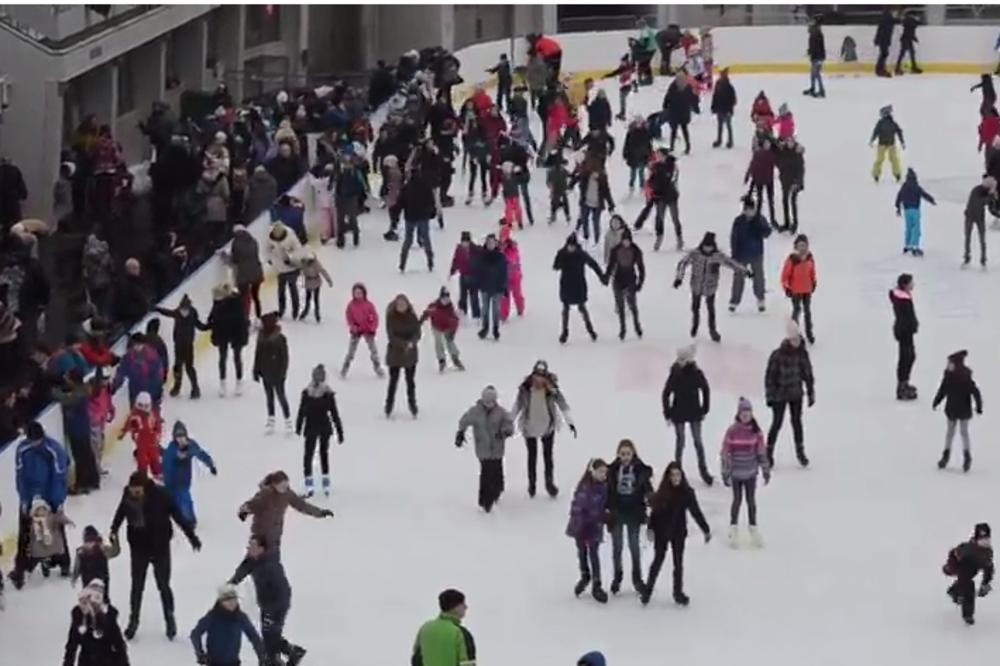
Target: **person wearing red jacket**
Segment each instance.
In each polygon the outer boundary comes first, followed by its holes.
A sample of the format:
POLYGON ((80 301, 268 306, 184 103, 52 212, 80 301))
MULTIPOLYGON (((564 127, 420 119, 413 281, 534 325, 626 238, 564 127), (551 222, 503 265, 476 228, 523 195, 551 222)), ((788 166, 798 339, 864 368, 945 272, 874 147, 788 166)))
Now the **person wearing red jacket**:
POLYGON ((122 439, 130 433, 136 446, 134 454, 139 472, 157 479, 162 479, 161 455, 160 441, 162 425, 162 419, 153 406, 151 396, 146 392, 141 392, 137 397, 134 405, 118 438, 122 439))
POLYGON ((377 311, 372 303, 368 300, 366 287, 361 283, 356 283, 352 288, 352 298, 346 309, 346 320, 350 336, 349 348, 341 369, 341 377, 345 378, 353 361, 360 339, 364 338, 368 348, 375 373, 381 378, 385 375, 380 364, 378 351, 374 340, 378 327, 379 320, 377 311))
POLYGON ((469 314, 470 308, 473 319, 480 319, 480 307, 478 287, 475 281, 474 264, 479 248, 472 240, 471 233, 463 230, 460 237, 460 241, 455 248, 449 274, 450 276, 459 275, 460 296, 458 306, 463 314, 469 314))
POLYGON ((477 86, 475 89, 473 94, 470 99, 476 112, 479 116, 485 116, 494 104, 492 99, 483 86, 477 86))
POLYGON ((444 372, 446 368, 446 353, 451 358, 453 366, 458 370, 464 370, 465 368, 460 359, 460 353, 455 342, 455 337, 459 324, 458 314, 447 287, 442 287, 436 300, 429 304, 420 318, 420 322, 430 321, 434 342, 435 351, 438 362, 439 372, 444 372))
POLYGON ((564 128, 568 125, 569 117, 569 112, 564 99, 562 95, 557 95, 548 108, 547 112, 546 123, 545 143, 543 155, 548 156, 550 152, 556 148, 558 144, 564 128))
POLYGON ((78 350, 85 360, 91 367, 98 368, 108 367, 117 364, 119 359, 117 355, 112 352, 104 334, 100 332, 93 332, 88 335, 86 340, 79 346, 78 350))
POLYGON ((809 241, 806 235, 800 233, 794 240, 794 251, 787 258, 784 264, 781 275, 781 281, 783 289, 792 302, 792 317, 797 325, 801 313, 804 311, 806 338, 810 344, 815 344, 811 308, 811 298, 817 286, 816 270, 814 258, 809 249, 809 241))
POLYGON ((538 53, 545 62, 549 69, 549 78, 550 82, 558 81, 560 75, 562 56, 562 49, 560 43, 551 37, 540 35, 528 35, 527 39, 531 47, 530 52, 538 53))
POLYGON ((982 151, 984 147, 988 147, 992 145, 993 141, 1000 133, 1000 115, 995 107, 991 107, 982 117, 981 122, 978 128, 979 138, 978 151, 982 151))

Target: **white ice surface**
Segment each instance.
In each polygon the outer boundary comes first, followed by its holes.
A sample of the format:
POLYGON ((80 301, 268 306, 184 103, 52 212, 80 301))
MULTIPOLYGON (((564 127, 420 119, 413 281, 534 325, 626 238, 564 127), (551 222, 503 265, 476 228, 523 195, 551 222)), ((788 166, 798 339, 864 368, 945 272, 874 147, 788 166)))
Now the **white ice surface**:
MULTIPOLYGON (((802 230, 810 235, 820 278, 815 300, 817 405, 804 415, 810 470, 795 466, 787 423, 782 435, 773 482, 757 494, 765 549, 732 551, 724 544, 730 491, 693 481, 716 538, 706 547, 695 531, 688 543, 685 580, 692 606, 679 610, 670 599, 669 557, 652 603, 644 610, 630 590, 603 606, 571 594, 577 573, 573 542, 564 535, 570 495, 589 457, 612 457, 618 439, 629 436, 658 474, 671 457, 674 436, 661 417, 660 392, 677 347, 687 342, 689 289, 671 290, 677 252, 653 253, 649 227, 639 235, 650 275, 639 300, 647 337, 619 342, 610 291, 590 278, 591 308, 601 340, 591 344, 575 316, 568 346, 557 344, 559 311, 552 257, 569 231, 562 221, 548 228, 543 172, 532 179, 537 225, 520 235, 528 313, 504 326, 500 343, 479 341, 468 324, 457 337, 468 372, 437 375, 429 333, 422 342, 418 378, 420 419, 410 420, 402 393, 391 422, 381 415, 385 384, 373 376, 362 349, 347 382, 335 377, 347 343, 342 313, 353 281, 364 280, 380 314, 396 292, 407 292, 419 308, 434 299, 461 229, 480 237, 495 229, 502 205, 462 207, 464 186, 456 184, 445 231, 432 232, 439 268, 429 275, 416 247, 405 277, 396 270, 398 245, 381 241, 387 215, 381 210, 363 218, 363 247, 357 251, 320 250, 336 286, 322 291, 324 324, 289 323, 292 410, 314 364, 326 363, 344 419, 348 441, 332 450, 335 519, 322 522, 289 513, 282 555, 295 592, 286 636, 309 649, 308 664, 407 664, 416 628, 436 612, 436 593, 451 585, 466 591, 481 664, 571 665, 582 652, 600 648, 614 666, 655 666, 666 661, 760 665, 884 663, 936 666, 952 660, 981 664, 1000 647, 1000 607, 993 597, 981 601, 977 627, 967 629, 946 597, 940 568, 947 549, 967 537, 973 524, 996 516, 1000 458, 990 434, 997 427, 996 272, 960 271, 963 204, 983 167, 975 151, 978 95, 968 93, 971 77, 926 75, 885 81, 872 78, 827 78, 827 100, 803 98, 804 76, 737 76, 736 149, 711 150, 715 121, 706 111, 692 123, 694 154, 681 158, 681 215, 689 245, 713 229, 725 250, 750 150, 749 106, 758 89, 766 89, 774 106, 789 101, 806 154, 806 188, 800 199, 802 230), (579 426, 579 440, 562 431, 555 444, 560 498, 527 498, 522 440, 508 443, 506 494, 491 516, 476 508, 477 464, 471 447, 454 449, 456 419, 488 383, 496 384, 506 405, 535 360, 544 358, 558 374, 579 426), (896 187, 889 176, 873 185, 868 140, 879 107, 890 102, 906 135, 905 166, 913 166, 940 205, 924 207, 925 259, 902 256, 902 222, 892 211, 896 187), (986 401, 987 415, 972 422, 975 464, 970 474, 936 470, 946 420, 928 408, 948 353, 965 347, 986 401), (887 291, 902 270, 916 273, 916 309, 921 321, 914 378, 921 400, 905 405, 893 400, 895 353, 887 291)), ((198 359, 205 398, 167 401, 166 421, 179 418, 218 461, 220 477, 197 471, 194 490, 204 550, 194 555, 183 538, 174 538, 174 584, 180 635, 173 645, 164 639, 157 592, 149 575, 140 634, 130 646, 133 665, 160 666, 194 663, 186 636, 242 556, 248 526, 236 520, 236 509, 266 472, 283 467, 301 485, 301 440, 263 434, 265 398, 251 381, 243 398, 217 398, 213 351, 198 359)), ((741 394, 751 398, 764 428, 770 420, 762 398, 764 363, 782 336, 789 307, 776 283, 791 242, 787 235, 767 241, 768 312, 757 315, 749 298, 736 316, 724 311, 731 277, 724 277, 719 295, 721 346, 700 338, 698 357, 712 386, 712 410, 703 428, 712 466, 716 470, 719 442, 741 394)), ((7 587, 8 611, 0 616, 2 662, 49 665, 59 660, 74 593, 65 582, 35 575, 21 593, 7 587)), ((132 462, 126 447, 118 448, 104 491, 68 505, 79 529, 92 522, 105 532, 132 462)), ((617 153, 611 162, 613 196, 631 223, 641 207, 640 197, 626 198, 627 171, 617 153)), ((112 594, 124 620, 127 615, 128 552, 112 565, 112 594)), ((659 105, 665 84, 660 81, 637 98, 645 114, 659 105)), ((612 565, 608 541, 601 557, 606 582, 612 565)), ((256 622, 257 610, 247 587, 243 605, 256 622)))

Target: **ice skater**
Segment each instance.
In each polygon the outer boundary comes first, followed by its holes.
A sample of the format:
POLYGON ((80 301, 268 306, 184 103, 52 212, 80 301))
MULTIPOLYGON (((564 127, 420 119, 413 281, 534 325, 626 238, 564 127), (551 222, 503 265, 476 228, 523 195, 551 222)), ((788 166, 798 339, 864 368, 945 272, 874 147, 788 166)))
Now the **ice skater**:
POLYGON ((876 157, 871 173, 875 183, 879 182, 883 168, 884 160, 888 156, 892 173, 897 182, 901 179, 901 170, 898 152, 896 146, 896 139, 898 138, 899 146, 905 150, 905 143, 902 130, 893 117, 893 108, 891 104, 881 108, 879 112, 879 119, 874 127, 869 144, 873 145, 878 142, 876 157))
POLYGON ((217 476, 218 471, 212 457, 195 441, 188 436, 187 428, 183 422, 176 421, 172 430, 172 438, 164 452, 162 461, 164 488, 170 495, 182 516, 195 528, 197 523, 191 491, 193 463, 196 459, 207 467, 212 476, 217 476))
POLYGON ((974 401, 976 414, 983 415, 982 395, 972 376, 972 371, 965 363, 968 352, 963 349, 948 356, 948 362, 938 390, 932 403, 932 409, 936 409, 945 400, 945 414, 948 420, 945 441, 945 448, 938 463, 938 469, 944 469, 948 464, 956 428, 960 429, 963 447, 963 471, 968 472, 971 467, 971 444, 968 430, 974 401))
POLYGON ((375 336, 378 330, 379 318, 376 308, 368 299, 366 286, 360 282, 353 285, 350 300, 346 308, 345 315, 350 337, 349 347, 341 368, 340 377, 345 379, 355 356, 359 342, 363 338, 368 348, 374 371, 379 378, 385 376, 380 363, 378 350, 375 341, 375 336))
POLYGON ((815 403, 815 383, 811 361, 798 327, 794 320, 789 320, 785 338, 776 350, 770 355, 765 372, 765 389, 767 404, 772 409, 772 419, 767 438, 767 447, 769 466, 774 467, 774 453, 778 437, 783 424, 786 408, 790 413, 796 457, 801 467, 808 467, 810 461, 805 452, 804 431, 802 422, 803 398, 810 409, 815 403))
POLYGON ((817 279, 815 261, 809 247, 809 238, 803 234, 799 234, 796 238, 794 244, 794 251, 787 257, 782 270, 781 277, 782 286, 786 295, 792 301, 792 318, 797 325, 800 319, 800 315, 804 314, 806 338, 810 345, 815 344, 811 306, 812 298, 817 286, 817 279))
POLYGON ((949 552, 943 571, 946 576, 955 577, 956 581, 948 588, 947 593, 954 603, 961 607, 962 616, 967 625, 974 625, 975 601, 976 597, 986 597, 991 591, 991 584, 994 574, 993 553, 991 541, 991 529, 988 523, 980 523, 975 526, 972 537, 969 541, 961 543, 949 552), (982 571, 983 575, 978 591, 975 586, 975 576, 982 571))
POLYGON ((693 343, 678 349, 677 359, 671 368, 661 396, 664 418, 673 425, 675 436, 674 461, 681 465, 685 446, 685 430, 689 427, 697 457, 699 473, 705 485, 711 486, 714 480, 708 469, 702 438, 702 423, 710 409, 710 389, 707 379, 695 359, 696 348, 693 343))
POLYGON ((925 191, 918 182, 916 173, 912 168, 908 168, 905 179, 896 197, 895 203, 896 215, 903 216, 905 225, 903 254, 910 253, 916 257, 922 257, 924 253, 921 247, 921 213, 920 204, 923 199, 936 206, 935 198, 925 191))
POLYGON ((576 488, 570 509, 570 516, 565 534, 575 540, 580 574, 580 578, 573 591, 577 597, 592 585, 592 595, 595 600, 603 604, 608 602, 607 592, 602 588, 599 548, 603 540, 604 524, 606 517, 608 490, 607 486, 608 466, 604 460, 597 458, 590 461, 584 474, 576 488))
POLYGON ((748 399, 741 397, 738 402, 735 421, 726 431, 721 448, 721 471, 724 485, 732 488, 732 500, 730 512, 729 542, 731 547, 738 548, 740 540, 738 522, 744 496, 746 500, 751 543, 756 547, 762 547, 763 541, 757 527, 756 489, 758 473, 762 471, 765 485, 769 484, 771 467, 763 434, 753 414, 752 405, 748 399))
POLYGON ((634 591, 642 593, 644 586, 641 558, 640 532, 647 519, 647 499, 653 494, 652 477, 654 471, 639 458, 634 443, 628 439, 622 439, 618 446, 615 460, 608 466, 607 524, 612 543, 614 574, 610 588, 611 594, 618 594, 623 580, 622 556, 624 543, 622 538, 627 535, 628 545, 631 561, 631 578, 634 591))
POLYGON ((707 311, 710 337, 716 343, 721 342, 721 336, 718 332, 716 323, 715 297, 719 284, 720 267, 725 265, 735 272, 740 272, 747 277, 753 277, 752 271, 740 265, 732 259, 718 250, 714 233, 706 232, 699 246, 686 254, 677 264, 676 276, 672 286, 676 289, 681 286, 688 266, 692 268, 690 284, 692 298, 691 303, 692 320, 690 333, 691 337, 696 337, 699 329, 701 304, 704 298, 707 311))
POLYGON ((326 368, 321 364, 313 368, 310 383, 302 390, 296 421, 296 434, 305 437, 303 466, 304 472, 305 494, 307 498, 312 497, 314 493, 313 463, 318 443, 320 457, 322 490, 325 496, 329 497, 331 488, 329 458, 330 439, 336 430, 338 444, 344 444, 344 430, 334 392, 326 383, 326 368))
POLYGON ((896 400, 910 401, 917 399, 917 389, 910 384, 911 371, 916 359, 914 337, 918 331, 919 323, 915 311, 912 293, 914 288, 914 279, 912 274, 904 273, 897 278, 896 288, 890 290, 889 295, 894 315, 893 334, 898 346, 896 373, 896 400))
POLYGON ((503 460, 505 449, 505 441, 514 434, 514 423, 511 414, 499 404, 496 389, 491 385, 484 388, 479 399, 459 420, 455 443, 456 447, 461 448, 465 441, 465 431, 472 427, 476 456, 480 464, 478 505, 488 514, 504 490, 504 479, 503 460))

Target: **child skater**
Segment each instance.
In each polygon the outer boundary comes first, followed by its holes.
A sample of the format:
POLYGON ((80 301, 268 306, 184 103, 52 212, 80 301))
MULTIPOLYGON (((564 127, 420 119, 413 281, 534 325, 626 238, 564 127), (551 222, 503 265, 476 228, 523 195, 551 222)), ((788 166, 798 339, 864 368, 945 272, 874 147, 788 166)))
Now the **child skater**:
POLYGON ((488 386, 483 389, 480 399, 460 418, 455 441, 455 446, 461 448, 465 441, 465 433, 468 428, 472 427, 476 454, 480 464, 478 504, 486 513, 490 512, 504 490, 503 458, 505 451, 505 440, 514 435, 514 424, 511 414, 497 402, 497 390, 492 386, 488 386))
POLYGON ((335 427, 338 444, 344 444, 344 432, 334 392, 326 383, 326 369, 321 363, 312 370, 311 381, 302 392, 296 422, 296 434, 305 436, 304 466, 305 494, 307 498, 312 497, 314 492, 313 462, 318 442, 322 477, 322 487, 324 495, 329 497, 331 489, 329 462, 329 443, 335 427))
POLYGON ((336 213, 332 187, 335 169, 332 162, 322 166, 318 164, 311 169, 309 183, 313 189, 316 212, 316 217, 319 230, 321 243, 325 244, 336 236, 336 213))
POLYGON ((183 372, 187 374, 192 386, 190 397, 197 400, 200 396, 200 391, 196 370, 194 364, 194 343, 197 329, 205 329, 200 320, 198 311, 193 306, 190 298, 186 293, 182 298, 177 309, 173 310, 159 307, 154 308, 156 312, 173 319, 174 364, 172 369, 173 377, 173 385, 170 392, 170 397, 177 397, 181 391, 183 380, 183 372))
POLYGON ((726 266, 735 272, 743 272, 748 278, 752 273, 718 250, 714 232, 706 232, 699 246, 686 254, 678 263, 673 288, 679 288, 683 282, 686 269, 690 265, 692 269, 690 283, 692 296, 691 305, 692 318, 691 337, 696 337, 699 328, 701 304, 704 297, 708 315, 710 338, 717 343, 721 341, 721 337, 717 330, 716 321, 715 298, 718 287, 721 266, 726 266))
POLYGON ((518 317, 523 317, 525 309, 525 300, 522 287, 523 275, 518 243, 512 237, 510 225, 502 225, 500 233, 500 248, 507 261, 507 289, 502 297, 500 306, 501 314, 501 321, 506 321, 510 314, 510 306, 512 298, 516 309, 518 317))
POLYGON ((902 131, 892 115, 893 108, 890 104, 881 108, 879 112, 879 119, 873 129, 869 145, 873 145, 878 142, 876 157, 871 174, 877 184, 881 176, 884 160, 888 156, 892 173, 897 182, 901 179, 901 171, 896 143, 897 136, 900 147, 906 149, 902 131))
POLYGON ((162 480, 161 451, 159 443, 161 435, 162 421, 157 411, 153 407, 150 395, 145 391, 138 394, 135 403, 118 438, 120 440, 124 438, 126 434, 131 434, 136 446, 134 455, 139 471, 158 480, 162 480))
POLYGON ((568 194, 570 174, 566 167, 561 151, 556 151, 549 158, 550 165, 547 170, 546 180, 550 196, 550 208, 549 225, 555 221, 556 212, 561 209, 564 213, 567 223, 571 222, 568 201, 568 194))
POLYGON ((99 368, 89 381, 90 395, 88 406, 88 412, 90 423, 90 443, 98 470, 102 476, 107 473, 102 464, 103 454, 105 446, 105 427, 115 419, 115 409, 107 382, 99 368))
POLYGON ((575 540, 580 571, 580 578, 574 589, 575 596, 579 596, 592 584, 592 597, 601 604, 607 603, 609 597, 602 587, 599 550, 603 537, 608 491, 607 486, 608 466, 604 460, 597 458, 590 461, 584 474, 576 488, 570 509, 570 517, 565 533, 575 540))
POLYGON ((739 535, 738 520, 744 495, 746 498, 751 542, 756 547, 761 547, 763 542, 757 527, 757 510, 755 496, 758 472, 762 470, 765 486, 770 481, 770 469, 764 437, 760 427, 754 417, 751 402, 742 396, 739 400, 735 422, 727 429, 722 443, 721 454, 721 471, 724 484, 732 489, 732 502, 730 512, 729 543, 732 548, 739 547, 739 535))
POLYGON ((420 318, 421 323, 430 320, 434 341, 435 351, 438 362, 439 372, 444 372, 446 367, 446 349, 455 368, 459 370, 464 370, 459 351, 455 342, 455 338, 459 324, 458 314, 447 287, 442 287, 436 300, 429 304, 420 318))
POLYGON ((180 514, 194 527, 197 522, 191 492, 193 461, 197 460, 207 467, 212 475, 216 476, 218 472, 212 457, 195 441, 190 438, 185 423, 176 421, 172 430, 172 439, 163 454, 163 474, 164 488, 171 497, 180 514))
POLYGON ((927 193, 918 182, 916 172, 911 168, 907 168, 906 177, 897 194, 895 202, 896 215, 900 217, 902 208, 905 225, 903 254, 910 253, 916 257, 922 257, 924 253, 920 247, 921 241, 921 217, 920 204, 923 199, 936 206, 935 198, 927 193))
POLYGON ((504 162, 501 168, 502 176, 502 191, 504 199, 504 222, 511 227, 516 222, 519 229, 523 229, 522 211, 520 201, 520 185, 521 175, 518 173, 519 169, 511 162, 504 162))
POLYGON ((975 402, 976 414, 982 415, 983 411, 981 393, 972 376, 972 370, 964 364, 968 353, 965 349, 950 355, 941 383, 932 404, 932 409, 936 409, 945 400, 945 414, 948 420, 945 442, 945 448, 938 463, 938 469, 944 469, 948 464, 957 424, 960 430, 963 446, 963 471, 968 472, 971 467, 971 446, 968 429, 969 423, 972 417, 972 403, 975 402))
POLYGON ((372 303, 368 300, 366 286, 361 283, 356 283, 352 288, 352 297, 346 308, 346 319, 350 336, 349 348, 341 369, 341 377, 345 379, 355 355, 359 341, 363 338, 368 348, 375 373, 380 378, 384 376, 384 372, 381 367, 377 348, 375 342, 375 335, 378 329, 379 320, 377 311, 372 303))
POLYGON ((618 445, 616 458, 608 467, 608 528, 612 541, 614 575, 610 588, 611 594, 619 594, 624 576, 622 558, 624 539, 626 533, 631 561, 631 577, 633 588, 641 593, 644 587, 641 559, 640 531, 647 518, 647 501, 653 493, 652 480, 653 470, 639 458, 634 443, 629 439, 622 439, 618 445))
POLYGON ((314 316, 316 323, 321 323, 319 291, 324 280, 330 288, 334 285, 329 274, 318 258, 314 250, 307 249, 304 257, 301 271, 304 279, 305 297, 305 304, 299 317, 300 321, 305 320, 309 313, 311 304, 315 306, 314 316))
POLYGON ((813 256, 809 249, 809 240, 805 234, 799 234, 794 241, 794 251, 789 255, 784 264, 781 275, 781 282, 786 295, 792 302, 792 319, 799 324, 800 313, 804 312, 806 338, 810 345, 815 343, 811 309, 811 298, 817 286, 817 281, 815 263, 813 256))
POLYGON ((994 574, 993 553, 991 541, 991 529, 988 523, 980 523, 975 526, 972 538, 968 541, 960 544, 949 552, 942 572, 947 576, 956 577, 956 581, 948 588, 947 593, 955 604, 960 606, 963 619, 970 626, 974 624, 975 601, 976 597, 986 597, 991 591, 991 584, 994 574), (983 572, 982 582, 977 593, 974 577, 981 571, 983 572))
POLYGON ((35 497, 30 506, 29 513, 31 524, 31 531, 29 539, 29 551, 32 561, 40 564, 43 576, 47 578, 52 566, 60 566, 64 577, 69 569, 68 552, 65 541, 65 526, 76 526, 61 510, 54 512, 48 503, 40 497, 35 497))
POLYGON ((120 555, 120 548, 117 539, 113 539, 109 544, 105 544, 98 530, 93 526, 86 526, 83 531, 82 545, 76 549, 72 567, 71 583, 75 585, 78 580, 85 589, 93 580, 102 580, 107 595, 110 591, 110 581, 108 561, 120 555))

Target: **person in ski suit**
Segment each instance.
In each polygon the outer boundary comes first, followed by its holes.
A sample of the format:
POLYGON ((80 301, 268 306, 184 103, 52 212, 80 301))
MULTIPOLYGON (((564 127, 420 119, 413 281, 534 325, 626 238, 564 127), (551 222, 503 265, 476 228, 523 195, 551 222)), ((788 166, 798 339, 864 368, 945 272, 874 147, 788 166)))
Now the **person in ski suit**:
POLYGON ((359 342, 363 337, 369 350, 372 365, 376 375, 381 378, 385 375, 381 367, 378 350, 375 341, 379 320, 377 310, 367 297, 367 289, 363 283, 356 283, 352 288, 352 296, 346 308, 345 314, 350 340, 348 351, 343 362, 340 374, 342 378, 346 377, 354 358, 359 342))
POLYGON ((893 108, 890 104, 881 108, 879 112, 879 119, 874 127, 869 144, 873 145, 878 142, 876 158, 872 168, 871 174, 875 182, 879 182, 885 158, 888 156, 892 173, 898 183, 902 174, 896 144, 897 136, 901 148, 905 149, 905 143, 902 130, 893 117, 893 108))

